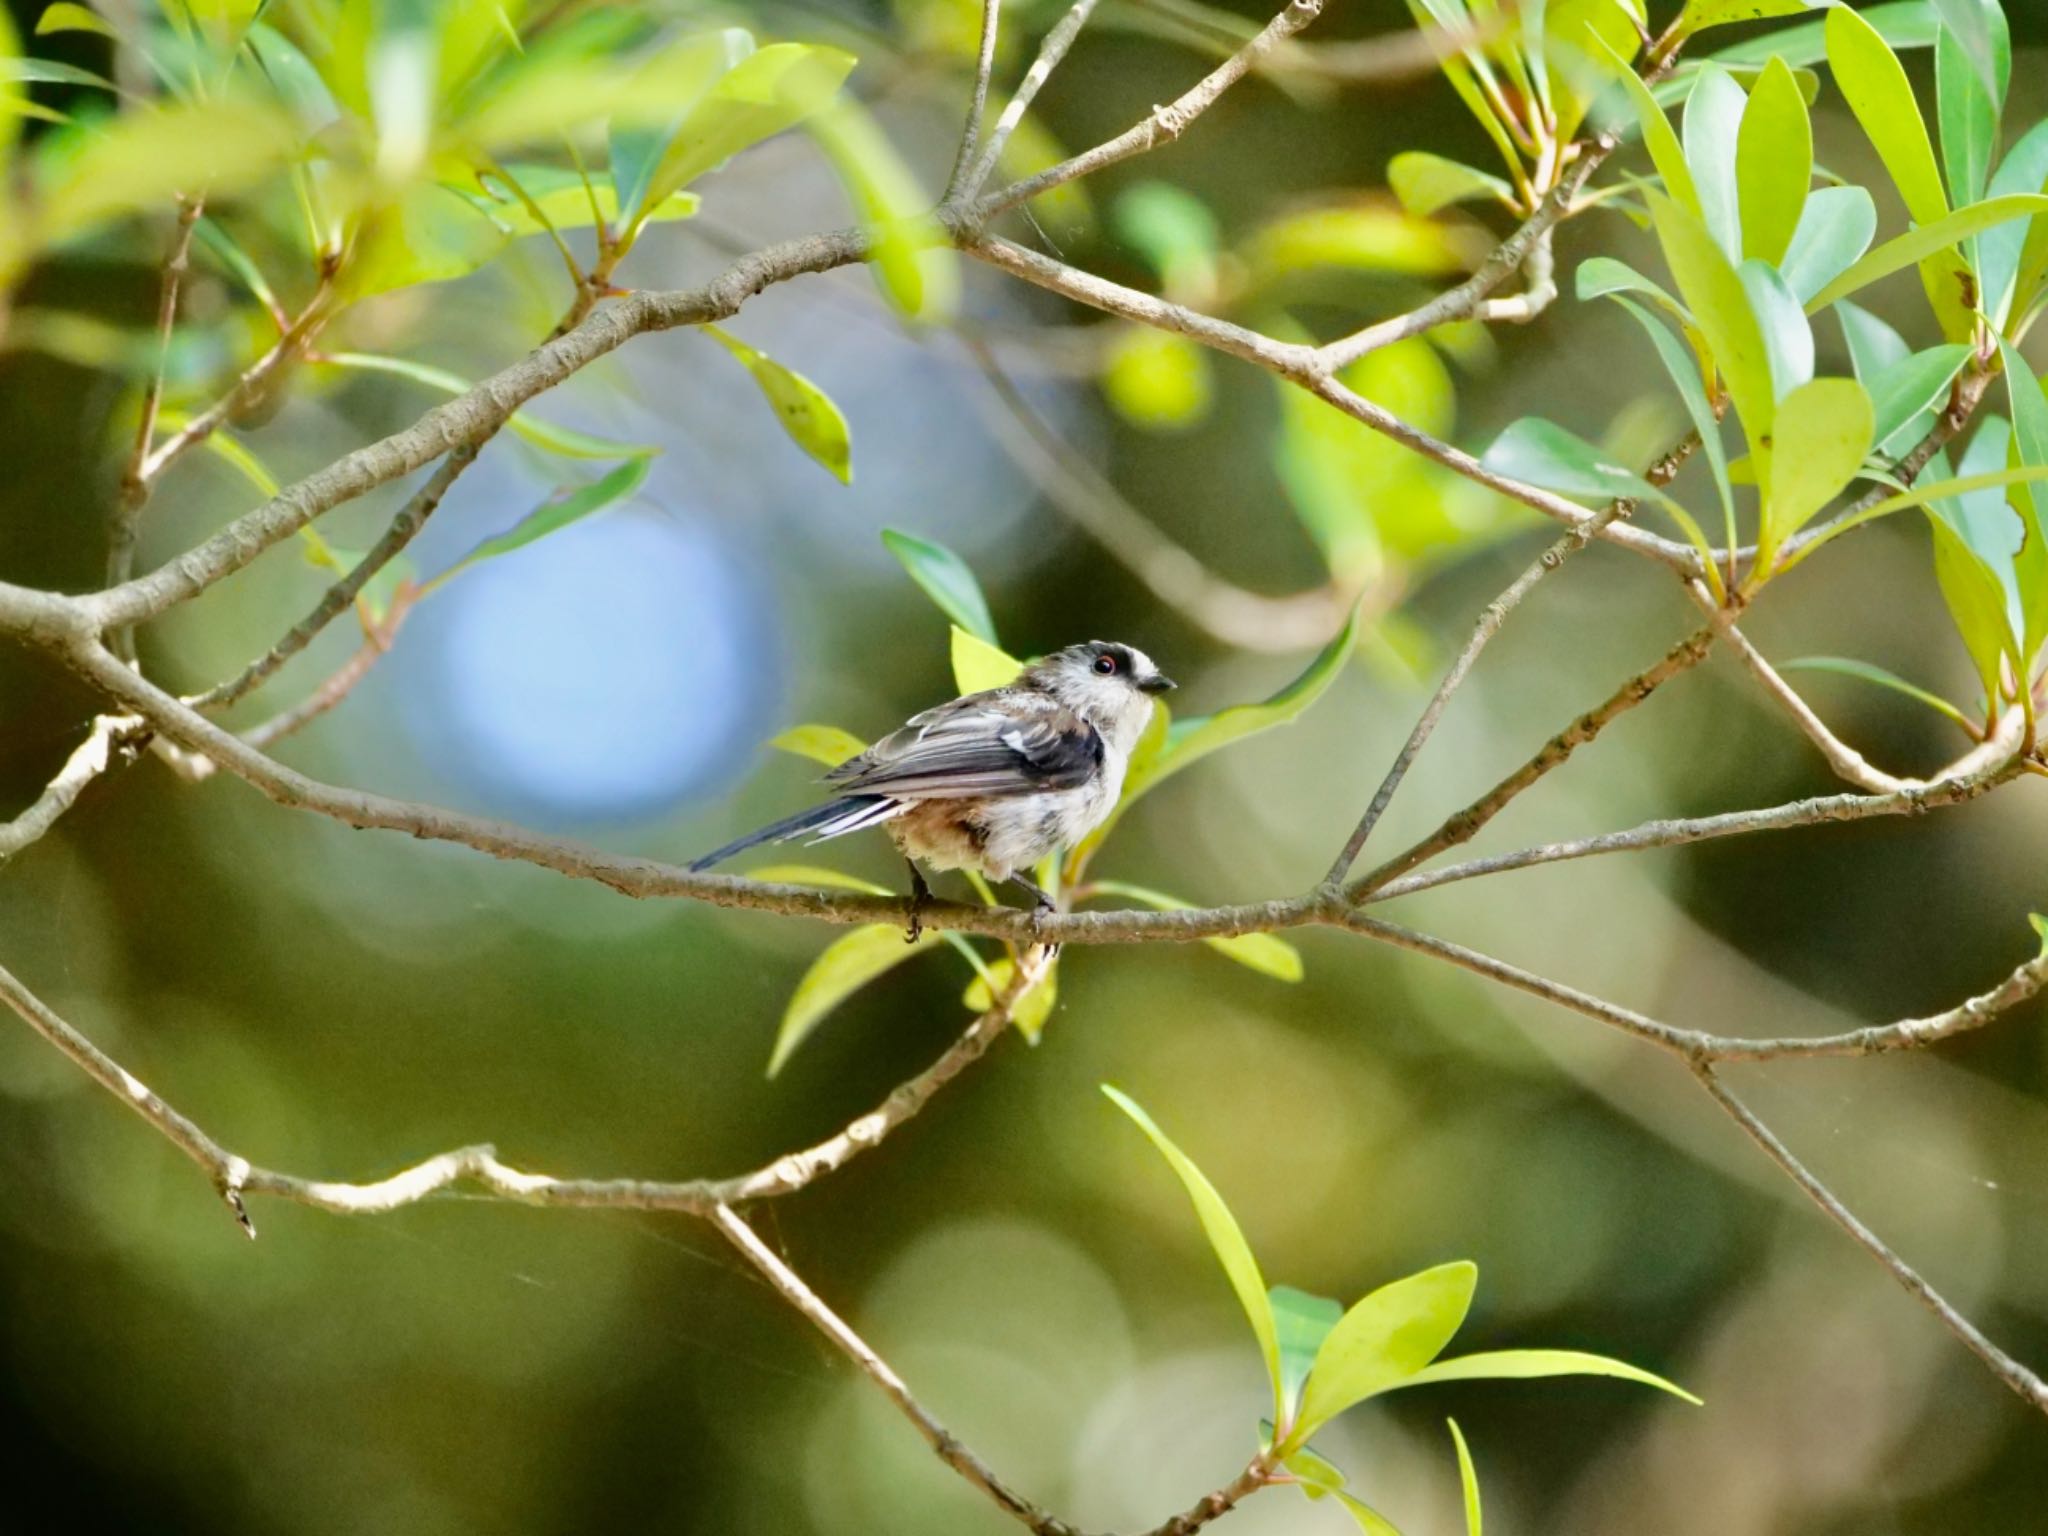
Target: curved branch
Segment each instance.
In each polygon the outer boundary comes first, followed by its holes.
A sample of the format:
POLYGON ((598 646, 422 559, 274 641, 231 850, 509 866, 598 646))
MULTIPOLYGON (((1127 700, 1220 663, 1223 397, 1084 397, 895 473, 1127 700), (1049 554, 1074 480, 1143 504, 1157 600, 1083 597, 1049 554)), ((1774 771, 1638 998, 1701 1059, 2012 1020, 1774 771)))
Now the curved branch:
POLYGON ((0 824, 0 863, 42 838, 75 803, 86 787, 110 767, 117 753, 148 735, 148 729, 133 715, 103 715, 96 718, 85 740, 74 750, 34 802, 11 820, 0 824))

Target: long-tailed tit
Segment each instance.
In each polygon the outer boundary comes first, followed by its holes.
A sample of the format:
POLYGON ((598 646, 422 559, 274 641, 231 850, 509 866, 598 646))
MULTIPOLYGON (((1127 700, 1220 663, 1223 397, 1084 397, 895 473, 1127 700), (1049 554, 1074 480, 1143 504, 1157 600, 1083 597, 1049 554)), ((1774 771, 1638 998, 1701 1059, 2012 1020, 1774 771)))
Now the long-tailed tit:
POLYGON ((918 714, 896 731, 825 775, 836 796, 821 805, 765 827, 696 860, 689 868, 701 871, 756 845, 803 837, 817 842, 883 824, 910 864, 915 903, 929 896, 919 864, 936 871, 970 869, 995 882, 1007 881, 1026 890, 1043 909, 1053 902, 1028 874, 1043 859, 1077 843, 1107 818, 1120 796, 1130 755, 1152 717, 1154 696, 1175 687, 1143 653, 1123 644, 1095 641, 1054 652, 1027 669, 1008 686, 961 697, 918 714))

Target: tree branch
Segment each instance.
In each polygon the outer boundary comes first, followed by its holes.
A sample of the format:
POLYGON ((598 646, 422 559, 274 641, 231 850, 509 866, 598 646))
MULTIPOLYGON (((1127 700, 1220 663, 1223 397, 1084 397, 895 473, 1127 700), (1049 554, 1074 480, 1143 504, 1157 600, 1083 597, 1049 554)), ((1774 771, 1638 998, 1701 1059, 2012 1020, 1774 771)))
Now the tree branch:
POLYGON ((982 20, 976 68, 971 98, 960 141, 945 191, 944 201, 950 204, 957 200, 966 189, 980 141, 999 32, 1001 0, 982 0, 982 20))
POLYGON ((133 715, 101 715, 95 719, 86 738, 73 752, 34 802, 11 820, 0 824, 0 863, 43 837, 61 816, 71 808, 85 788, 110 766, 116 754, 148 735, 147 728, 133 715))
POLYGON ((1838 1199, 1741 1100, 1731 1092, 1709 1065, 1695 1066, 1695 1076, 1720 1107, 1819 1208, 1884 1267, 1896 1281, 1928 1309, 2008 1387, 2037 1410, 2048 1413, 2048 1382, 1998 1347, 1838 1199))
POLYGON ((1000 160, 1003 149, 1038 93, 1065 56, 1089 18, 1099 0, 1076 0, 1043 39, 1038 53, 985 142, 964 187, 955 189, 970 198, 977 195, 1000 160))

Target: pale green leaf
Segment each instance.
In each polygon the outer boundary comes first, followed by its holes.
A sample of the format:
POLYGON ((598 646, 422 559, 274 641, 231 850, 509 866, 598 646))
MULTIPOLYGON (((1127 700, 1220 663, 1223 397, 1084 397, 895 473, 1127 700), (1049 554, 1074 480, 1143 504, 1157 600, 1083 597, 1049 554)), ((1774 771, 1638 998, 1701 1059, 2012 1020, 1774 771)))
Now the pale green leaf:
POLYGON ((904 930, 892 924, 861 926, 835 940, 816 959, 800 981, 782 1016, 766 1073, 772 1078, 823 1019, 850 995, 922 951, 943 943, 943 935, 927 930, 913 942, 906 942, 904 930))
POLYGON ((866 750, 866 743, 846 730, 833 725, 812 723, 791 727, 772 738, 768 744, 776 749, 819 762, 828 767, 835 767, 866 750))
MULTIPOLYGON (((1208 937, 1201 942, 1217 952, 1263 974, 1288 982, 1301 981, 1304 971, 1299 951, 1291 944, 1270 933, 1249 933, 1241 935, 1208 937)), ((1098 880, 1092 883, 1099 893, 1138 901, 1157 910, 1189 910, 1192 904, 1153 889, 1120 881, 1098 880)))
POLYGON ((1911 683, 1884 668, 1857 659, 1826 656, 1808 656, 1777 662, 1779 672, 1814 671, 1849 676, 1899 693, 1931 708, 1969 729, 1975 729, 1962 711, 1940 696, 1911 683))
POLYGON ((1325 1338, 1340 1320, 1344 1310, 1339 1302, 1284 1285, 1271 1287, 1269 1298, 1275 1315, 1281 1372, 1281 1393, 1286 1401, 1294 1404, 1325 1338))
POLYGON ((637 229, 639 215, 661 159, 676 131, 715 83, 755 50, 752 36, 741 28, 724 28, 676 42, 641 67, 648 73, 658 72, 674 108, 668 121, 652 124, 613 122, 608 133, 609 164, 616 205, 628 227, 637 229))
POLYGON ((1812 140, 1810 120, 1796 81, 1782 59, 1773 58, 1748 100, 1739 130, 1737 168, 1743 256, 1776 264, 1784 260, 1805 209, 1812 172, 1812 140))
MULTIPOLYGON (((2022 632, 2021 657, 2030 665, 2048 638, 2048 511, 2029 483, 2017 483, 2008 490, 2008 502, 2020 520, 2022 542, 2013 559, 2013 582, 2017 593, 2022 632)), ((2048 395, 2017 347, 2004 339, 1999 340, 2010 406, 2012 431, 2008 457, 2011 467, 2048 467, 2048 395)))
POLYGON ((1418 217, 1428 217, 1449 206, 1463 202, 1493 200, 1511 207, 1515 206, 1514 188, 1505 180, 1441 156, 1424 152, 1407 152, 1394 156, 1387 168, 1388 185, 1407 212, 1418 217))
POLYGON ((1916 223, 1930 225, 1950 211, 1925 123, 1899 59, 1874 26, 1847 6, 1831 8, 1825 22, 1827 55, 1840 90, 1889 171, 1916 223))
POLYGON ((1737 169, 1740 127, 1746 114, 1747 96, 1724 68, 1710 63, 1697 75, 1686 102, 1683 123, 1683 145, 1703 220, 1729 259, 1740 261, 1743 249, 1737 169))
POLYGON ((1461 1488, 1465 1513, 1467 1536, 1483 1536, 1482 1506, 1477 1474, 1465 1439, 1455 1419, 1447 1420, 1453 1440, 1459 1467, 1461 1488))
POLYGON ((1618 1378, 1654 1387, 1698 1406, 1701 1400, 1682 1388, 1647 1371, 1607 1357, 1573 1351, 1551 1350, 1506 1350, 1438 1360, 1398 1383, 1402 1388, 1443 1382, 1485 1379, 1529 1379, 1576 1375, 1618 1378))
MULTIPOLYGON (((2025 222, 2003 224, 1982 234, 1977 240, 1986 314, 2012 335, 2011 322, 2019 320, 2037 297, 2043 277, 2048 275, 2048 212, 2025 222), (2031 265, 2022 259, 2031 251, 2038 257, 2031 265)), ((2002 160, 1988 187, 1989 196, 1994 199, 2013 194, 2048 191, 2048 120, 2035 125, 2015 143, 2002 160)))
POLYGON ((1465 1320, 1477 1281, 1476 1265, 1456 1260, 1383 1285, 1347 1310, 1322 1343, 1302 1395, 1300 1412, 1289 1433, 1287 1444, 1303 1444, 1339 1413, 1411 1378, 1439 1355, 1465 1320))
POLYGON ((963 696, 1005 687, 1012 683, 1024 669, 1024 664, 999 648, 955 624, 950 627, 950 658, 957 688, 963 696))
POLYGON ((1769 485, 1770 451, 1776 402, 1769 350, 1742 279, 1695 214, 1654 191, 1647 194, 1658 239, 1684 300, 1706 339, 1742 423, 1761 484, 1769 485))
POLYGON ((827 867, 792 863, 769 866, 748 870, 748 879, 758 882, 845 889, 873 895, 887 896, 894 894, 885 886, 827 867))
POLYGON ((1868 251, 1878 226, 1875 204, 1867 190, 1858 186, 1825 187, 1809 195, 1788 249, 1777 266, 1788 287, 1811 313, 1815 296, 1868 251))
POLYGON ((1141 255, 1160 278, 1168 295, 1195 299, 1213 293, 1216 285, 1220 238, 1214 215, 1195 195, 1169 183, 1148 179, 1130 186, 1119 195, 1113 209, 1113 222, 1117 235, 1141 255))
POLYGON ((1211 1246, 1226 1273, 1258 1341, 1275 1394, 1276 1423, 1286 1420, 1288 1405, 1283 1391, 1276 1318, 1260 1269, 1236 1221, 1214 1186, 1136 1103, 1114 1088, 1104 1084, 1102 1091, 1142 1129, 1169 1164, 1187 1192, 1211 1246))
POLYGON ((127 111, 87 134, 75 153, 67 156, 44 194, 36 233, 46 242, 68 238, 105 219, 139 211, 170 209, 180 195, 225 197, 247 189, 281 167, 297 146, 291 122, 274 108, 250 102, 222 101, 207 103, 175 103, 158 108, 127 111))
POLYGON ((1723 512, 1724 527, 1729 547, 1735 545, 1735 511, 1732 487, 1720 425, 1705 391, 1698 365, 1677 339, 1640 306, 1617 294, 1616 302, 1629 312, 1650 338, 1669 377, 1677 389, 1710 466, 1723 512))
POLYGON ((1782 402, 1787 395, 1812 379, 1814 370, 1814 343, 1811 328, 1798 301, 1777 271, 1763 261, 1751 260, 1743 262, 1737 272, 1767 350, 1775 400, 1782 402))
POLYGON ((1942 154, 1950 198, 1959 207, 1982 198, 1998 146, 1998 129, 2011 67, 2010 41, 2006 20, 1995 0, 1938 0, 1938 5, 1959 13, 1945 21, 1935 49, 1938 116, 1942 154), (1973 37, 1967 41, 1953 23, 1966 18, 1973 37))
MULTIPOLYGON (((1037 1042, 1057 1002, 1057 962, 1053 962, 1035 985, 1016 1003, 1010 1021, 1032 1044, 1037 1042)), ((978 1014, 994 1007, 995 999, 1007 990, 1015 973, 1014 961, 1003 957, 983 968, 962 994, 964 1006, 978 1014)))
POLYGON ((1654 166, 1664 181, 1669 198, 1697 219, 1701 203, 1677 133, 1672 128, 1662 106, 1655 99, 1631 66, 1602 40, 1600 45, 1619 68, 1619 76, 1635 109, 1654 166))
POLYGON ((994 646, 998 641, 985 597, 974 574, 961 557, 945 546, 890 527, 881 532, 882 541, 911 577, 953 623, 976 638, 994 646))
POLYGON ((2048 196, 2037 193, 2008 195, 1983 201, 1919 226, 1876 247, 1837 276, 1806 303, 1810 314, 1876 281, 1960 244, 1971 236, 2005 222, 2048 212, 2048 196))
MULTIPOLYGON (((2002 103, 2011 66, 2009 33, 2000 0, 1931 0, 1934 9, 1941 19, 1942 34, 1936 45, 1938 51, 1945 46, 1952 46, 1989 100, 2002 103)), ((1958 189, 1955 193, 1959 201, 1966 195, 1958 189)))
POLYGON ((1334 1490, 1333 1495, 1351 1516, 1364 1536, 1401 1536, 1399 1530, 1387 1519, 1354 1495, 1345 1490, 1334 1490))
MULTIPOLYGON (((1790 27, 1768 30, 1755 38, 1717 50, 1712 58, 1730 68, 1762 65, 1776 55, 1795 67, 1823 62, 1828 57, 1824 18, 1790 27)), ((1933 47, 1938 30, 1935 16, 1926 0, 1885 0, 1862 11, 1861 16, 1894 49, 1933 47)), ((1817 9, 1829 0, 1822 0, 1808 9, 1817 9)))
POLYGON ((1930 348, 1905 358, 1865 382, 1873 400, 1876 449, 1885 456, 1899 456, 1926 432, 1923 423, 1938 404, 1946 400, 1955 376, 1973 352, 1967 344, 1957 343, 1930 348))
POLYGON ((698 328, 712 337, 747 368, 791 439, 819 464, 846 485, 852 478, 850 434, 843 414, 827 394, 807 378, 757 350, 717 326, 707 325, 698 328))
POLYGON ((869 240, 868 267, 881 293, 903 317, 922 324, 946 324, 953 319, 959 307, 961 258, 932 209, 932 200, 871 115, 855 103, 835 100, 812 115, 806 126, 835 167, 869 240))

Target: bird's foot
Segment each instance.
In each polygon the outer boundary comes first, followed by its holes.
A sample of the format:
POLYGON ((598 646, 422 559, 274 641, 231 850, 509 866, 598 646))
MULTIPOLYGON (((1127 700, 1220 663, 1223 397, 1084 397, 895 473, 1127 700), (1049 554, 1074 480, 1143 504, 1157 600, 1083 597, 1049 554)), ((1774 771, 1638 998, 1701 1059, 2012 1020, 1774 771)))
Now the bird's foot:
POLYGON ((1048 943, 1044 936, 1044 924, 1046 917, 1057 914, 1057 905, 1049 893, 1029 879, 1019 875, 1012 875, 1009 882, 1027 893, 1033 900, 1030 922, 1033 943, 1048 950, 1049 956, 1057 954, 1060 946, 1056 943, 1048 943))
POLYGON ((911 885, 911 891, 908 903, 908 921, 905 944, 916 944, 924 932, 922 917, 925 907, 932 902, 932 892, 915 862, 908 862, 911 885))

